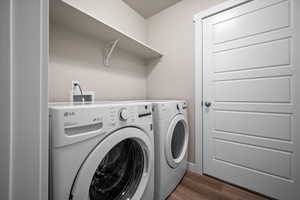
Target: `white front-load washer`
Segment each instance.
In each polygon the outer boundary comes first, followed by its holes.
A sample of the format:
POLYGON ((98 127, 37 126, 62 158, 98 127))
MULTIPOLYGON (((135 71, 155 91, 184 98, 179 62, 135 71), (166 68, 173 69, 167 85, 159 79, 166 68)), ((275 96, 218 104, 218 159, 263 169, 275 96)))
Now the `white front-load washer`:
POLYGON ((155 187, 154 192, 155 200, 165 200, 180 182, 187 170, 187 158, 188 144, 189 132, 187 116, 187 103, 184 101, 152 101, 152 104, 154 111, 153 115, 154 121, 155 155, 155 187))
POLYGON ((50 156, 50 199, 57 200, 152 200, 154 188, 154 143, 152 123, 152 108, 151 103, 141 103, 130 104, 106 103, 84 104, 49 104, 51 145, 50 156))

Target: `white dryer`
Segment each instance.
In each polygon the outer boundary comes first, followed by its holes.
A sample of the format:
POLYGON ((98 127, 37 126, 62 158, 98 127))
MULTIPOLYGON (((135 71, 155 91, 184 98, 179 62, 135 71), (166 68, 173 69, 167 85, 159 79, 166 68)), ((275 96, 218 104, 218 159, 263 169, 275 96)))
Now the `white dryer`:
POLYGON ((173 191, 181 180, 185 173, 187 168, 187 155, 189 132, 187 117, 187 105, 185 101, 151 101, 154 103, 152 104, 154 111, 153 115, 154 119, 154 127, 155 149, 155 187, 154 192, 155 200, 163 200, 167 198, 169 194, 173 191))
POLYGON ((154 142, 152 126, 152 108, 151 103, 117 104, 119 103, 97 103, 88 105, 84 104, 50 104, 49 108, 50 112, 50 135, 51 139, 50 170, 50 181, 51 188, 50 199, 55 200, 149 200, 153 200, 154 174, 154 142))

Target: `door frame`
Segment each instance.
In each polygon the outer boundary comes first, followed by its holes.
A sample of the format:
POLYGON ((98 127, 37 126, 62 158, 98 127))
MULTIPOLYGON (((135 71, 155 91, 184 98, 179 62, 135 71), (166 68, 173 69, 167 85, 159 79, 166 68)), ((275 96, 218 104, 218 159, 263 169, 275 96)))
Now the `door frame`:
POLYGON ((194 25, 194 39, 195 43, 194 50, 194 62, 195 80, 194 84, 195 94, 195 145, 195 165, 189 169, 192 171, 199 174, 203 174, 203 125, 202 100, 203 102, 203 43, 202 45, 203 32, 202 27, 204 19, 211 16, 238 6, 249 2, 254 0, 229 0, 220 4, 198 13, 194 15, 193 19, 194 25))
POLYGON ((1 11, 5 8, 5 12, 1 13, 2 18, 0 19, 4 34, 1 35, 0 47, 1 57, 0 77, 1 87, 0 86, 1 97, 0 110, 4 112, 0 114, 0 121, 1 133, 0 137, 1 145, 1 157, 0 164, 5 166, 0 169, 0 174, 4 176, 4 182, 0 189, 0 199, 6 199, 10 200, 21 199, 29 199, 33 200, 48 199, 48 40, 49 12, 48 6, 49 0, 33 0, 27 1, 5 0, 0 3, 1 11))

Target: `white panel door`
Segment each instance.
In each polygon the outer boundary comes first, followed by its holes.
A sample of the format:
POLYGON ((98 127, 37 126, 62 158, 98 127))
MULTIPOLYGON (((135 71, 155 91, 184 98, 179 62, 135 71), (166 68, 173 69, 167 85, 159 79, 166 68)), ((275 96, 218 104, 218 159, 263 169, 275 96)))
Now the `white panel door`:
POLYGON ((203 20, 203 91, 204 173, 278 199, 287 200, 295 200, 300 199, 299 174, 300 169, 296 169, 300 161, 296 150, 299 146, 299 133, 296 116, 296 88, 298 92, 300 85, 296 86, 296 71, 295 56, 299 56, 299 52, 295 52, 294 23, 293 12, 300 12, 294 10, 295 1, 290 0, 254 0, 209 17, 203 20))

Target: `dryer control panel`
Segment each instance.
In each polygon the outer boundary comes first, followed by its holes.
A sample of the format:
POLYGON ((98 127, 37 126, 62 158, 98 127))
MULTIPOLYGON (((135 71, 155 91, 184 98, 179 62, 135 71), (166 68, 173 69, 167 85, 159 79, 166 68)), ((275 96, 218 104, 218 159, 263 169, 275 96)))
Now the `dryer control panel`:
POLYGON ((159 119, 160 120, 164 119, 169 118, 178 114, 182 114, 187 115, 187 111, 188 107, 186 102, 184 101, 178 101, 172 100, 174 101, 162 101, 154 102, 155 115, 155 119, 159 119))

